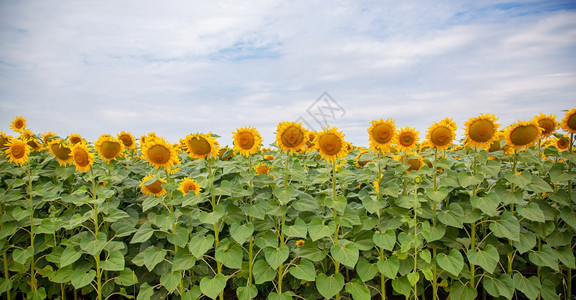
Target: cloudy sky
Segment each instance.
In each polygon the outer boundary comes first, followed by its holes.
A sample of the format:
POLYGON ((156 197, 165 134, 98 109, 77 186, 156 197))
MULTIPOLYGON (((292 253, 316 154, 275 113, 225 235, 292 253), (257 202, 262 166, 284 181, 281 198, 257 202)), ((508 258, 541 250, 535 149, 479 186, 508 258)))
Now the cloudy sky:
POLYGON ((219 135, 221 144, 231 144, 231 132, 239 127, 251 125, 260 131, 266 144, 272 144, 277 123, 300 120, 317 131, 324 122, 342 129, 347 140, 359 145, 368 145, 367 130, 371 120, 393 118, 399 127, 414 126, 423 138, 429 125, 449 116, 457 122, 461 137, 464 121, 481 113, 495 113, 502 125, 529 119, 542 112, 562 118, 564 110, 576 107, 576 1, 464 1, 320 0, 276 1, 272 0, 180 1, 31 1, 0 0, 0 130, 10 134, 9 121, 20 115, 28 119, 28 127, 37 133, 52 131, 62 136, 77 132, 92 142, 102 133, 116 134, 124 129, 137 136, 153 131, 173 142, 190 133, 211 131, 219 135))

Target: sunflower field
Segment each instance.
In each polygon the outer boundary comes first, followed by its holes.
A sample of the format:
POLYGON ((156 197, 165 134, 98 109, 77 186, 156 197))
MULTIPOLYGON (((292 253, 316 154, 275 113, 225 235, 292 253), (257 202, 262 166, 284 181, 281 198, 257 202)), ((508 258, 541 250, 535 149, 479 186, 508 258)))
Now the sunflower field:
POLYGON ((293 122, 279 122, 273 147, 264 149, 258 129, 244 126, 232 133, 233 147, 221 147, 213 133, 191 133, 174 145, 152 132, 137 139, 128 132, 102 135, 92 143, 75 133, 63 138, 52 132, 37 135, 28 129, 24 117, 16 117, 10 125, 16 136, 0 132, 0 296, 5 299, 425 299, 573 299, 576 235, 576 156, 574 152, 576 108, 567 111, 560 122, 554 115, 542 115, 501 128, 495 115, 482 114, 463 123, 466 137, 456 141, 456 123, 448 118, 431 125, 423 136, 411 127, 397 128, 393 119, 371 121, 369 128, 369 149, 348 144, 342 132, 332 126, 314 133, 293 122))

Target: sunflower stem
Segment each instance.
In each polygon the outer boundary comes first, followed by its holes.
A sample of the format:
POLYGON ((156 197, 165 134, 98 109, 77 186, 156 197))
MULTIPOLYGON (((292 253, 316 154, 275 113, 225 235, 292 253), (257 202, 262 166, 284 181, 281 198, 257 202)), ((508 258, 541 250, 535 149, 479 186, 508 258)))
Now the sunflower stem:
MULTIPOLYGON (((253 245, 254 247, 253 235, 250 235, 249 241, 248 258, 248 275, 247 286, 250 286, 252 284, 253 268, 253 245)), ((249 199, 250 205, 251 207, 253 204, 253 182, 252 177, 250 177, 249 184, 249 188, 252 189, 252 193, 249 195, 249 199)), ((249 168, 249 172, 252 172, 252 156, 250 155, 248 156, 249 168)), ((255 217, 251 216, 249 218, 249 222, 253 224, 254 218, 255 217)))
POLYGON ((37 284, 35 278, 35 272, 34 241, 35 237, 34 226, 34 211, 33 198, 32 181, 31 174, 30 161, 28 161, 27 164, 28 189, 29 195, 30 217, 30 243, 32 250, 30 269, 30 274, 31 280, 30 284, 33 292, 37 291, 37 284))
MULTIPOLYGON (((337 196, 336 191, 337 193, 336 186, 336 161, 335 159, 332 163, 332 194, 333 200, 332 198, 333 203, 336 203, 337 196)), ((334 238, 334 245, 338 246, 339 230, 339 226, 337 222, 337 210, 333 208, 333 216, 335 225, 334 238)), ((335 260, 334 262, 335 274, 339 273, 340 264, 339 262, 335 260)), ((340 292, 338 292, 335 297, 336 300, 340 300, 340 292)))
MULTIPOLYGON (((438 148, 435 147, 434 156, 434 160, 433 189, 435 193, 438 189, 437 177, 438 175, 438 169, 436 165, 438 160, 438 148)), ((433 299, 436 300, 437 298, 438 283, 437 282, 438 278, 437 277, 437 265, 438 264, 434 263, 432 273, 433 271, 432 285, 432 289, 433 299)), ((433 228, 436 228, 437 224, 437 217, 436 219, 437 211, 437 202, 433 200, 432 206, 434 214, 433 223, 433 228)), ((436 261, 437 250, 435 246, 433 249, 433 256, 432 261, 436 261)))
MULTIPOLYGON (((210 179, 210 191, 212 191, 214 184, 214 176, 212 168, 211 160, 209 157, 206 161, 208 171, 208 175, 210 179)), ((214 233, 214 250, 218 249, 219 243, 219 225, 217 220, 213 225, 214 233)), ((212 192, 210 201, 212 206, 213 213, 215 212, 217 203, 216 202, 216 197, 212 192)), ((222 274, 222 265, 219 260, 215 259, 217 266, 217 274, 222 274)), ((224 300, 223 290, 219 295, 219 300, 224 300)))

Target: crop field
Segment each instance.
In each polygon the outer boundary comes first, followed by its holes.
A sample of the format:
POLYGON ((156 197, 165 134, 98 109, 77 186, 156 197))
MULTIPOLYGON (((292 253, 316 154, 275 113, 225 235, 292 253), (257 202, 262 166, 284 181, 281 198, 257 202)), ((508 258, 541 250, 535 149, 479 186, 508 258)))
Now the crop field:
POLYGON ((560 118, 544 114, 503 127, 492 114, 482 114, 459 125, 448 118, 431 125, 425 134, 408 127, 398 128, 392 119, 368 122, 369 148, 348 144, 342 131, 331 126, 314 133, 293 122, 279 122, 273 147, 265 148, 257 128, 241 127, 232 133, 234 144, 226 148, 218 144, 218 136, 210 133, 192 133, 173 144, 152 132, 137 139, 128 132, 101 135, 96 141, 85 141, 79 133, 63 137, 51 132, 37 134, 28 129, 24 117, 17 117, 10 123, 14 136, 0 131, 0 296, 5 299, 443 299, 573 299, 576 234, 576 157, 574 150, 576 107, 560 118), (456 141, 457 125, 465 129, 465 137, 456 141))

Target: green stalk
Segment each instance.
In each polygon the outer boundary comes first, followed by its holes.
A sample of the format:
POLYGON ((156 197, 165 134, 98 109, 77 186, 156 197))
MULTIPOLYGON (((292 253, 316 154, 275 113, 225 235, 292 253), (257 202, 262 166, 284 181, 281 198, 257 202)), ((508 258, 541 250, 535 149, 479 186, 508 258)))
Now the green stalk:
POLYGON ((32 182, 31 175, 30 162, 28 162, 27 165, 29 197, 29 204, 31 212, 30 213, 30 244, 32 248, 32 252, 30 269, 31 283, 31 288, 34 293, 37 289, 37 285, 35 277, 35 268, 34 245, 35 234, 34 229, 34 210, 33 199, 32 182))
MULTIPOLYGON (((97 295, 97 300, 102 300, 102 274, 100 266, 100 260, 101 250, 94 257, 96 265, 97 295)), ((99 213, 98 208, 98 204, 94 203, 94 216, 93 220, 94 224, 94 237, 96 240, 99 232, 99 224, 98 215, 99 213)), ((92 183, 92 196, 93 200, 97 200, 96 189, 96 181, 94 175, 93 169, 94 168, 90 167, 90 171, 92 183)))
MULTIPOLYGON (((10 277, 9 276, 8 263, 6 251, 4 251, 3 254, 3 258, 4 272, 6 281, 8 281, 10 277)), ((10 300, 12 299, 11 294, 10 288, 8 291, 7 289, 7 299, 10 300)))
MULTIPOLYGON (((334 204, 337 200, 336 190, 336 161, 332 161, 332 192, 333 202, 334 204)), ((339 229, 339 227, 337 221, 337 212, 335 208, 333 211, 333 216, 335 225, 334 240, 334 245, 338 245, 339 229)), ((335 270, 335 274, 339 273, 340 264, 339 262, 335 260, 334 263, 335 270)), ((340 292, 338 292, 335 297, 336 300, 340 300, 340 292)))
MULTIPOLYGON (((572 269, 568 267, 567 274, 567 299, 572 299, 572 269)), ((573 152, 574 134, 572 132, 570 136, 569 153, 572 154, 573 154, 573 152)), ((570 201, 572 199, 571 195, 572 191, 572 181, 571 179, 568 183, 568 194, 570 201)), ((568 174, 572 173, 571 172, 571 169, 572 163, 570 160, 568 163, 568 174)))
MULTIPOLYGON (((284 190, 286 190, 288 186, 288 169, 290 157, 290 152, 286 150, 286 159, 284 167, 284 190)), ((284 265, 283 263, 279 265, 278 272, 278 294, 282 294, 282 290, 284 271, 284 265)), ((283 228, 285 224, 285 214, 283 214, 281 218, 281 224, 278 230, 280 231, 280 247, 283 247, 285 244, 285 238, 283 230, 283 228)))
MULTIPOLYGON (((507 258, 508 258, 507 273, 507 274, 511 276, 512 274, 512 267, 514 256, 514 249, 512 252, 508 253, 507 258)), ((517 169, 517 150, 514 150, 513 161, 513 174, 516 175, 517 169)), ((510 203, 510 212, 514 215, 515 207, 514 203, 510 203)), ((515 184, 511 182, 511 186, 512 192, 515 192, 516 188, 515 184)), ((513 244, 512 240, 509 240, 509 244, 512 248, 513 250, 513 244)))
MULTIPOLYGON (((247 286, 250 286, 252 284, 253 268, 253 245, 254 247, 253 235, 250 235, 249 241, 248 264, 248 275, 247 286)), ((249 172, 252 172, 252 157, 248 155, 249 167, 249 172)), ((253 190, 253 183, 252 178, 250 178, 249 183, 249 188, 253 190)), ((253 204, 253 193, 251 193, 249 197, 251 207, 253 204)), ((250 216, 249 218, 249 222, 253 224, 254 218, 255 217, 250 216)))
MULTIPOLYGON (((471 242, 470 249, 475 250, 476 228, 476 222, 473 222, 471 226, 471 242)), ((475 266, 471 261, 469 265, 470 269, 471 276, 470 283, 470 287, 474 289, 475 289, 475 266)), ((478 153, 476 146, 474 146, 473 167, 472 165, 473 169, 472 172, 474 176, 477 174, 477 160, 476 160, 478 153)), ((472 194, 474 197, 477 193, 477 189, 476 185, 473 185, 473 189, 472 194)))
MULTIPOLYGON (((385 274, 380 273, 380 291, 382 299, 386 299, 386 284, 387 280, 384 275, 385 274)), ((382 152, 378 152, 378 171, 377 180, 379 186, 380 184, 381 171, 380 158, 380 153, 382 152)), ((377 223, 379 233, 381 233, 382 235, 381 222, 381 209, 378 209, 378 225, 377 223)), ((384 250, 383 248, 379 248, 379 250, 380 260, 384 261, 384 250)), ((378 188, 377 193, 377 202, 380 198, 380 188, 378 188)))
MULTIPOLYGON (((416 240, 417 236, 417 202, 418 200, 417 195, 417 191, 415 191, 414 198, 414 240, 416 240)), ((417 266, 418 250, 417 245, 415 242, 414 249, 414 268, 413 272, 416 273, 418 272, 417 266)), ((414 282, 414 295, 415 299, 418 299, 418 294, 417 290, 418 282, 414 282)))
MULTIPOLYGON (((437 281, 438 280, 437 267, 436 263, 434 263, 433 270, 432 288, 433 300, 437 299, 438 284, 437 281)), ((437 179, 438 173, 438 169, 436 165, 438 158, 438 150, 439 149, 435 148, 434 157, 434 162, 433 167, 434 165, 433 184, 433 188, 436 193, 438 188, 437 179)), ((434 214, 433 223, 433 228, 437 228, 437 217, 436 219, 437 211, 437 204, 434 200, 432 206, 434 214)), ((432 256, 433 256, 432 260, 436 262, 437 250, 434 246, 432 256)))
MULTIPOLYGON (((213 225, 214 231, 214 249, 217 249, 219 245, 219 226, 218 221, 213 225)), ((209 157, 207 160, 207 165, 209 178, 211 178, 210 183, 210 189, 211 191, 214 185, 214 180, 213 176, 211 162, 209 157)), ((210 201, 212 206, 213 212, 215 212, 217 203, 216 202, 216 196, 212 193, 210 201)), ((217 266, 217 274, 222 274, 222 266, 221 262, 215 259, 217 266)), ((219 295, 219 300, 224 300, 223 290, 219 295)))

